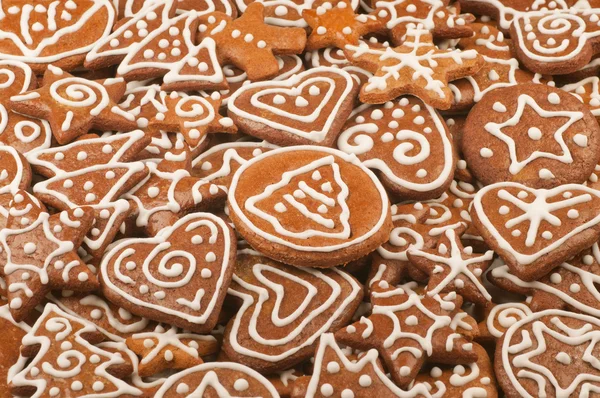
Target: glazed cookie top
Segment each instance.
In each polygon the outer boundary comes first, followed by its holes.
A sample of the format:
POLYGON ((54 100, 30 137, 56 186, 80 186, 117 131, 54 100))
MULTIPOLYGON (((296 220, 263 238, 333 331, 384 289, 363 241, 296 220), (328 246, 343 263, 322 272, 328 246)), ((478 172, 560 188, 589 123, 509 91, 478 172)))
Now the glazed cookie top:
POLYGON ((586 106, 567 92, 552 87, 533 84, 525 84, 513 87, 497 89, 485 96, 471 111, 464 128, 462 148, 465 159, 476 178, 485 184, 506 181, 519 182, 535 188, 548 188, 567 183, 582 183, 587 179, 600 159, 600 129, 595 119, 586 106))
POLYGON ((229 201, 230 210, 246 228, 263 239, 298 251, 330 252, 356 245, 377 233, 390 217, 387 194, 373 173, 364 167, 357 158, 329 148, 305 146, 296 146, 270 151, 249 161, 236 172, 230 186, 229 201))

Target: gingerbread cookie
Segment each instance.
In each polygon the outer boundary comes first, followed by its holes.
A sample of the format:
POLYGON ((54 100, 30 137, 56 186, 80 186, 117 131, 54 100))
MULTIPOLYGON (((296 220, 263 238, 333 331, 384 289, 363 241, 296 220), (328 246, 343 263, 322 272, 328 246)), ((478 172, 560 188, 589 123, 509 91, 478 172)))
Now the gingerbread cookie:
POLYGON ((331 267, 357 259, 374 250, 386 240, 392 227, 387 194, 373 173, 364 167, 357 158, 329 148, 310 146, 296 146, 269 151, 241 166, 234 176, 229 191, 228 203, 231 218, 240 234, 257 250, 274 259, 290 264, 302 266, 331 267))
POLYGON ((109 34, 117 18, 113 3, 109 0, 72 0, 58 3, 46 2, 31 4, 18 1, 14 2, 9 2, 3 5, 0 47, 0 58, 22 61, 32 67, 35 73, 42 74, 49 64, 68 70, 72 70, 82 65, 86 54, 93 47, 96 42, 109 34))
POLYGON ((32 173, 30 165, 25 158, 12 147, 0 144, 0 229, 5 228, 9 214, 9 206, 15 194, 20 190, 25 190, 29 188, 32 178, 32 173))
POLYGON ((210 133, 224 133, 233 134, 237 133, 237 128, 231 119, 220 115, 219 110, 221 105, 221 101, 218 95, 209 97, 204 97, 196 95, 187 96, 183 93, 173 92, 164 98, 165 111, 157 113, 149 122, 149 128, 152 130, 162 130, 174 133, 178 132, 182 134, 186 142, 192 147, 199 145, 202 141, 206 139, 206 135, 210 133))
POLYGON ((477 354, 473 349, 473 344, 460 333, 456 333, 451 326, 454 317, 459 311, 462 304, 462 298, 453 292, 444 296, 436 295, 432 296, 419 294, 412 290, 413 285, 404 285, 395 288, 389 287, 386 282, 382 281, 371 287, 371 301, 373 308, 370 316, 362 318, 357 322, 336 332, 336 340, 362 350, 376 348, 385 362, 395 383, 401 387, 406 387, 412 382, 426 361, 454 364, 464 364, 477 361, 477 354))
POLYGON ((600 86, 599 88, 600 78, 596 76, 591 76, 575 82, 562 86, 561 89, 570 93, 580 100, 583 104, 587 105, 592 114, 596 117, 597 121, 600 117, 600 86))
POLYGON ((460 6, 457 2, 448 7, 448 1, 442 0, 433 0, 387 1, 370 0, 370 4, 374 4, 375 9, 373 13, 378 19, 384 23, 393 42, 398 45, 402 44, 407 31, 413 26, 421 25, 430 32, 435 39, 449 39, 472 36, 473 31, 469 24, 475 20, 474 15, 466 14, 460 14, 460 6))
POLYGON ((577 71, 591 61, 593 55, 598 53, 598 44, 600 40, 600 28, 597 23, 600 17, 600 9, 584 5, 581 9, 575 7, 563 10, 556 10, 530 11, 516 15, 511 25, 510 34, 514 39, 517 56, 526 68, 534 72, 544 74, 565 74, 577 71))
POLYGON ((483 66, 477 73, 455 81, 449 84, 454 96, 454 102, 451 108, 452 112, 464 112, 470 110, 471 106, 480 101, 486 93, 499 88, 508 87, 523 83, 535 82, 540 80, 539 75, 520 68, 518 60, 514 56, 511 49, 513 45, 511 40, 507 38, 493 24, 475 23, 471 25, 474 31, 473 37, 463 38, 458 41, 457 46, 463 50, 475 49, 483 58, 485 62, 483 66))
POLYGON ((129 133, 99 138, 81 139, 69 145, 45 150, 36 151, 30 156, 37 172, 50 178, 35 185, 33 190, 36 196, 44 203, 59 210, 68 210, 87 205, 93 209, 95 218, 92 228, 84 239, 83 247, 93 258, 100 258, 106 248, 113 240, 122 224, 130 214, 131 208, 127 200, 120 198, 147 176, 148 172, 142 162, 124 162, 135 157, 150 141, 140 130, 129 133))
POLYGON ((468 397, 478 396, 490 398, 497 398, 498 394, 492 361, 483 347, 477 344, 473 344, 473 349, 477 354, 478 358, 476 362, 471 363, 467 365, 445 366, 434 366, 427 372, 420 373, 415 380, 415 385, 423 384, 430 387, 429 394, 435 397, 439 396, 458 397, 468 397))
POLYGON ((495 370, 499 384, 508 398, 518 397, 559 396, 589 396, 600 388, 598 381, 600 372, 596 366, 590 365, 597 354, 596 340, 600 330, 600 321, 595 317, 557 310, 548 310, 529 315, 511 326, 497 344, 495 360, 495 370))
POLYGON ((597 286, 600 281, 600 250, 596 242, 592 247, 583 251, 574 258, 562 263, 548 274, 535 281, 528 282, 517 277, 505 264, 495 268, 486 276, 492 283, 506 290, 531 297, 529 305, 534 312, 549 309, 566 309, 591 315, 596 317, 600 316, 600 303, 598 299, 600 295, 597 286))
MULTIPOLYGON (((322 66, 328 66, 341 68, 351 74, 355 79, 357 83, 361 86, 367 83, 368 79, 374 75, 372 73, 349 62, 342 49, 330 48, 326 48, 318 50, 305 52, 305 59, 310 67, 315 68, 322 66)), ((378 41, 374 38, 371 38, 376 42, 378 41)))
POLYGON ((15 322, 10 313, 9 306, 6 304, 0 306, 0 326, 3 332, 0 338, 0 342, 3 348, 0 351, 0 391, 9 391, 9 376, 12 377, 12 369, 14 364, 18 362, 20 355, 21 340, 31 329, 29 325, 23 321, 19 322, 15 322))
POLYGON ((340 0, 336 5, 331 2, 326 2, 315 9, 308 9, 303 12, 302 16, 308 24, 312 31, 307 40, 306 50, 314 50, 331 47, 337 47, 342 49, 348 44, 357 45, 361 37, 372 33, 382 33, 384 30, 384 24, 373 15, 362 14, 357 15, 352 8, 349 0, 340 0))
POLYGON ((251 397, 274 398, 279 397, 277 391, 267 379, 255 370, 240 364, 232 362, 214 362, 200 365, 177 373, 169 377, 155 395, 156 398, 174 398, 184 396, 210 398, 218 398, 230 396, 241 397, 251 397))
POLYGON ((493 251, 488 251, 481 255, 473 254, 473 247, 463 247, 460 238, 455 229, 447 229, 435 249, 409 249, 407 253, 409 261, 423 272, 429 274, 429 281, 426 293, 431 296, 441 293, 456 292, 468 301, 484 306, 491 302, 491 296, 483 285, 481 278, 483 274, 490 265, 493 258, 493 251))
MULTIPOLYGON (((231 65, 223 65, 223 72, 229 88, 225 90, 219 90, 221 102, 221 107, 226 107, 229 101, 229 97, 244 85, 251 83, 247 75, 243 70, 231 65)), ((300 57, 296 55, 286 55, 284 56, 276 56, 279 68, 279 72, 273 77, 270 80, 278 81, 285 80, 295 74, 304 71, 305 68, 300 57)), ((206 97, 216 95, 213 93, 202 91, 201 94, 206 97)))
POLYGON ((270 81, 247 84, 239 89, 228 99, 228 114, 242 132, 268 141, 278 145, 314 144, 326 146, 332 146, 343 125, 345 120, 352 110, 352 106, 358 87, 350 74, 340 69, 328 67, 318 67, 292 76, 284 81, 274 82, 270 81))
POLYGON ((192 161, 192 175, 194 176, 221 186, 229 187, 232 179, 237 169, 251 159, 278 147, 265 142, 236 141, 235 142, 219 144, 206 151, 192 161))
POLYGON ((96 346, 103 338, 91 323, 65 313, 53 304, 47 304, 42 315, 23 339, 22 353, 23 357, 15 366, 15 375, 11 378, 10 387, 13 394, 20 396, 78 396, 104 394, 122 396, 128 394, 139 396, 141 391, 121 380, 132 373, 132 369, 121 356, 96 346))
POLYGON ((50 294, 46 297, 64 311, 76 317, 82 318, 95 325, 99 332, 103 333, 109 339, 113 341, 122 342, 133 334, 145 332, 153 331, 156 326, 154 322, 142 317, 135 315, 128 311, 113 304, 102 297, 95 294, 75 294, 63 290, 62 294, 50 294))
POLYGON ((2 83, 0 86, 0 117, 2 121, 0 124, 0 144, 8 145, 16 149, 21 153, 26 155, 29 151, 40 148, 46 148, 50 146, 52 134, 50 127, 47 121, 31 117, 17 113, 11 110, 9 105, 11 97, 33 89, 37 86, 37 81, 30 67, 25 62, 5 60, 0 62, 0 74, 2 76, 2 83))
POLYGON ((119 131, 130 131, 135 129, 134 116, 129 114, 118 107, 116 103, 121 97, 125 91, 125 82, 121 79, 106 79, 102 81, 89 80, 76 77, 54 66, 49 66, 44 75, 42 88, 12 96, 10 100, 10 106, 12 110, 23 114, 48 120, 55 138, 59 144, 67 144, 92 129, 104 131, 114 130, 119 131))
POLYGON ((203 363, 201 356, 213 354, 217 352, 219 348, 216 338, 210 335, 199 335, 192 333, 179 333, 174 326, 167 330, 158 325, 154 331, 134 334, 126 339, 126 345, 141 358, 138 369, 138 374, 141 378, 159 374, 169 369, 177 370, 189 368, 203 363))
POLYGON ((600 192, 578 184, 567 184, 548 190, 538 190, 515 183, 498 183, 483 188, 477 193, 472 203, 471 214, 475 226, 480 232, 486 243, 504 260, 515 275, 526 281, 533 281, 549 273, 552 269, 594 243, 600 238, 600 192))
POLYGON ((322 335, 315 355, 313 375, 302 377, 295 381, 291 398, 302 398, 306 397, 317 398, 336 396, 342 397, 367 396, 390 397, 415 396, 430 396, 425 385, 417 385, 408 391, 402 390, 390 380, 383 369, 376 350, 372 349, 356 359, 351 360, 345 350, 340 347, 333 334, 326 333, 322 335))
POLYGON ((402 45, 394 48, 389 47, 384 50, 371 47, 364 42, 357 46, 349 45, 345 47, 346 56, 352 63, 375 74, 361 89, 360 100, 366 103, 384 103, 404 94, 411 94, 417 96, 427 104, 438 109, 450 109, 453 100, 451 91, 448 86, 448 82, 476 73, 484 64, 483 58, 474 50, 441 50, 434 45, 431 34, 421 25, 407 29, 405 41, 402 45))
POLYGON ((264 374, 289 368, 308 358, 314 351, 319 336, 326 332, 334 331, 347 324, 363 298, 362 286, 350 275, 337 269, 319 270, 289 266, 276 262, 248 249, 238 252, 233 279, 228 291, 229 295, 242 301, 241 307, 226 327, 222 349, 230 360, 246 365, 264 374))
POLYGON ((200 17, 199 38, 209 37, 215 40, 218 59, 221 65, 232 64, 245 71, 251 81, 256 81, 271 78, 279 72, 279 67, 275 55, 282 55, 299 54, 304 50, 306 43, 306 32, 300 28, 284 28, 265 24, 264 7, 260 2, 252 2, 243 12, 241 17, 234 19, 220 12, 211 13, 200 17))
POLYGON ((420 200, 437 198, 448 188, 453 178, 455 163, 452 141, 445 123, 436 110, 414 97, 403 97, 383 105, 359 107, 353 115, 353 119, 347 121, 337 141, 337 147, 344 152, 357 155, 365 166, 378 171, 382 181, 387 188, 404 199, 420 200))
POLYGON ((149 171, 148 175, 127 193, 124 197, 129 200, 133 210, 127 223, 126 228, 127 234, 131 235, 140 230, 150 235, 155 235, 162 229, 173 224, 183 216, 191 212, 200 211, 216 208, 225 201, 226 193, 223 188, 196 177, 190 176, 191 164, 191 155, 189 149, 182 141, 177 141, 175 149, 165 153, 164 159, 157 164, 147 161, 146 166, 149 171))
POLYGON ((0 272, 6 281, 8 298, 11 314, 16 321, 21 321, 39 304, 43 302, 45 295, 53 289, 65 289, 83 291, 90 291, 98 288, 98 281, 95 275, 78 256, 77 250, 93 223, 93 210, 87 206, 50 215, 39 201, 25 191, 21 190, 15 194, 11 203, 6 228, 0 229, 0 262, 3 266, 0 272))
POLYGON ((594 117, 583 104, 571 95, 559 89, 547 86, 532 84, 526 84, 513 87, 496 89, 475 105, 469 114, 463 134, 462 149, 465 159, 476 178, 485 184, 490 184, 501 181, 512 181, 522 183, 535 188, 549 188, 568 183, 582 183, 587 179, 600 159, 600 129, 594 117))
POLYGON ((208 213, 194 213, 179 219, 177 223, 163 230, 155 238, 133 238, 120 241, 110 248, 100 264, 100 273, 102 280, 102 292, 113 303, 135 314, 159 321, 163 321, 199 333, 209 333, 217 322, 217 318, 232 274, 235 255, 234 235, 230 227, 220 218, 208 213))
MULTIPOLYGON (((327 6, 332 3, 330 0, 304 0, 300 1, 290 0, 256 0, 265 6, 265 22, 272 25, 284 27, 297 27, 304 28, 308 26, 307 22, 303 19, 303 11, 311 9, 315 9, 321 6, 327 6)), ((247 12, 247 9, 255 0, 235 0, 235 4, 242 13, 247 12)), ((359 0, 350 0, 350 8, 356 10, 359 5, 359 0)))

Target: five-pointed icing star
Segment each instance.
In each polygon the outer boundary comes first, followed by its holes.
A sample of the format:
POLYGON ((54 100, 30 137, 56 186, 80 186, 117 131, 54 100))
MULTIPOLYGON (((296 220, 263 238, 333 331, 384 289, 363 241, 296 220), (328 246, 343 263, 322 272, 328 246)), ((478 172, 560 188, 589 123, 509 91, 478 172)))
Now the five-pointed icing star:
MULTIPOLYGON (((554 111, 544 109, 530 96, 522 93, 517 100, 517 108, 513 116, 504 122, 500 123, 489 122, 485 126, 486 131, 506 144, 508 148, 510 160, 509 172, 513 175, 518 173, 531 162, 539 158, 547 158, 559 161, 565 163, 571 163, 573 159, 572 155, 564 139, 563 134, 575 123, 583 118, 583 113, 578 111, 570 111, 566 110, 554 111), (559 117, 568 119, 559 129, 549 134, 545 134, 538 127, 534 126, 529 127, 528 133, 530 137, 535 137, 531 134, 537 134, 536 140, 546 136, 550 136, 554 139, 561 149, 562 153, 559 154, 538 150, 539 145, 525 159, 519 160, 514 139, 503 130, 509 129, 520 124, 522 118, 526 107, 529 107, 545 121, 549 118, 559 117)), ((496 108, 495 103, 495 111, 501 111, 501 107, 496 108)), ((541 174, 545 168, 540 171, 540 178, 544 178, 541 174)), ((540 126, 543 128, 543 122, 540 126)))
POLYGON ((361 89, 360 98, 363 103, 384 103, 404 94, 411 94, 417 96, 427 104, 439 109, 449 109, 453 101, 453 96, 447 81, 458 79, 476 73, 484 64, 483 58, 474 50, 461 51, 457 50, 442 50, 435 46, 431 34, 420 25, 415 28, 409 28, 406 34, 404 43, 400 47, 382 49, 370 47, 368 43, 363 42, 358 45, 345 45, 345 52, 348 59, 352 63, 369 71, 375 73, 361 89))
POLYGON ((336 339, 345 344, 363 350, 376 348, 386 363, 394 381, 402 388, 409 385, 427 360, 438 361, 446 363, 468 363, 476 360, 477 356, 472 349, 472 345, 463 335, 455 332, 451 325, 462 304, 462 298, 454 292, 442 297, 438 295, 431 296, 418 294, 407 284, 393 289, 384 281, 374 285, 371 292, 372 314, 368 317, 363 317, 357 322, 336 332, 336 339))
POLYGON ((169 369, 186 369, 203 363, 201 356, 213 354, 219 350, 219 345, 215 337, 208 335, 202 335, 191 333, 178 333, 177 327, 171 327, 168 331, 159 325, 154 332, 137 333, 127 338, 126 342, 127 346, 141 358, 138 372, 141 377, 145 377, 160 373, 169 369))
POLYGON ((473 254, 473 247, 463 247, 458 233, 453 229, 447 229, 438 243, 437 248, 428 250, 408 249, 408 257, 410 262, 429 275, 428 290, 427 294, 431 296, 437 294, 455 291, 467 300, 484 306, 491 301, 491 296, 481 282, 481 277, 483 273, 491 264, 493 257, 493 251, 488 251, 482 255, 473 254))
POLYGON ((243 15, 239 18, 234 20, 229 16, 221 12, 214 12, 200 17, 199 38, 212 37, 215 41, 220 65, 232 64, 246 72, 249 80, 254 81, 264 80, 279 74, 279 64, 275 55, 298 54, 304 51, 306 43, 306 31, 301 28, 285 28, 268 25, 264 23, 264 5, 259 2, 252 2, 247 8, 243 15))
POLYGON ((193 96, 181 95, 174 91, 170 95, 164 98, 164 104, 167 111, 158 113, 149 123, 150 129, 161 130, 171 132, 180 132, 188 144, 193 147, 199 144, 205 137, 208 133, 217 133, 221 132, 231 134, 237 133, 237 128, 230 117, 223 117, 218 113, 221 105, 221 100, 219 96, 211 97, 193 96))
POLYGON ((327 2, 315 9, 308 9, 303 11, 303 17, 312 29, 312 32, 308 38, 306 50, 315 50, 330 47, 338 47, 343 49, 346 44, 358 44, 359 38, 370 33, 382 31, 384 27, 382 22, 378 21, 374 15, 356 14, 347 0, 343 0, 338 2, 335 6, 331 3, 327 2))
POLYGON ((77 251, 84 237, 92 225, 94 218, 93 210, 87 206, 50 215, 37 200, 25 191, 18 191, 13 198, 6 227, 0 231, 0 264, 4 264, 0 270, 0 274, 5 278, 10 309, 12 315, 16 322, 23 320, 31 310, 43 301, 46 294, 54 289, 65 289, 83 291, 96 290, 99 286, 96 276, 80 258, 77 251))
POLYGON ((191 176, 191 156, 189 148, 183 141, 177 141, 175 148, 165 154, 165 158, 158 165, 152 162, 146 163, 150 173, 129 192, 123 197, 129 200, 133 209, 126 229, 129 236, 131 230, 142 229, 147 234, 153 236, 165 227, 172 225, 183 216, 194 211, 208 210, 224 203, 227 195, 225 188, 196 177, 191 176))
POLYGON ((10 108, 22 114, 48 120, 53 134, 59 144, 66 144, 94 129, 105 131, 131 131, 135 129, 136 125, 134 116, 122 110, 116 103, 125 92, 126 84, 123 79, 117 78, 96 81, 73 76, 59 68, 49 66, 44 75, 42 88, 12 96, 10 100, 10 108))

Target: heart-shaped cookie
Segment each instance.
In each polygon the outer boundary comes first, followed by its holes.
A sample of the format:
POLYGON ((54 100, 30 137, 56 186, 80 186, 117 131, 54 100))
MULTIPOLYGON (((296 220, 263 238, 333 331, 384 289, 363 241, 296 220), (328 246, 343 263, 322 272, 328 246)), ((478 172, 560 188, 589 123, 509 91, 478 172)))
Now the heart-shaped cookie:
POLYGON ((221 219, 209 213, 194 213, 182 218, 172 226, 164 229, 154 238, 133 238, 120 241, 107 252, 101 264, 102 291, 109 300, 132 313, 155 320, 169 323, 199 333, 211 332, 216 323, 220 309, 232 276, 235 258, 234 231, 221 219))
POLYGON ((513 273, 524 281, 533 281, 545 275, 558 265, 590 246, 600 238, 600 192, 579 184, 565 184, 549 190, 530 188, 520 184, 507 182, 490 185, 483 188, 475 196, 471 210, 471 216, 474 224, 488 245, 503 258, 513 273))
POLYGON ((252 83, 242 87, 231 96, 228 102, 228 114, 243 132, 279 145, 317 144, 331 147, 349 114, 358 89, 356 82, 349 73, 343 70, 330 67, 317 67, 279 82, 268 81, 252 83))

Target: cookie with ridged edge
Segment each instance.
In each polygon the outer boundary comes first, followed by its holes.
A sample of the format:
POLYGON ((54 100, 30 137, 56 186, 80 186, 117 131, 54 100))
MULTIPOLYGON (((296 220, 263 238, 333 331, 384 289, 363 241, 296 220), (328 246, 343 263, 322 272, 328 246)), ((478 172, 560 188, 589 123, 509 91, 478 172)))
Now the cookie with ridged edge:
POLYGON ((233 279, 228 291, 229 296, 242 303, 239 310, 226 326, 222 349, 230 360, 247 365, 263 374, 292 367, 309 358, 314 350, 320 334, 337 330, 348 323, 363 298, 363 286, 346 272, 335 268, 322 270, 289 266, 269 259, 251 250, 247 249, 238 252, 233 279), (285 323, 281 323, 279 319, 286 319, 285 323))
POLYGON ((285 80, 276 82, 270 81, 251 83, 240 88, 228 100, 228 115, 242 132, 278 145, 296 145, 313 144, 331 147, 352 109, 358 87, 352 76, 346 71, 330 67, 318 67, 292 76, 285 80))
POLYGON ((317 146, 297 146, 273 150, 251 160, 238 169, 229 188, 228 201, 230 216, 237 230, 251 246, 267 256, 285 263, 300 266, 329 267, 347 263, 371 252, 387 240, 392 227, 387 194, 375 175, 361 164, 357 158, 336 150, 317 146))
POLYGON ((546 85, 530 84, 496 89, 485 96, 472 109, 467 118, 462 139, 462 152, 469 167, 475 178, 485 184, 503 181, 517 182, 536 188, 551 188, 563 184, 584 182, 590 175, 600 159, 600 127, 587 107, 569 93, 546 85))

